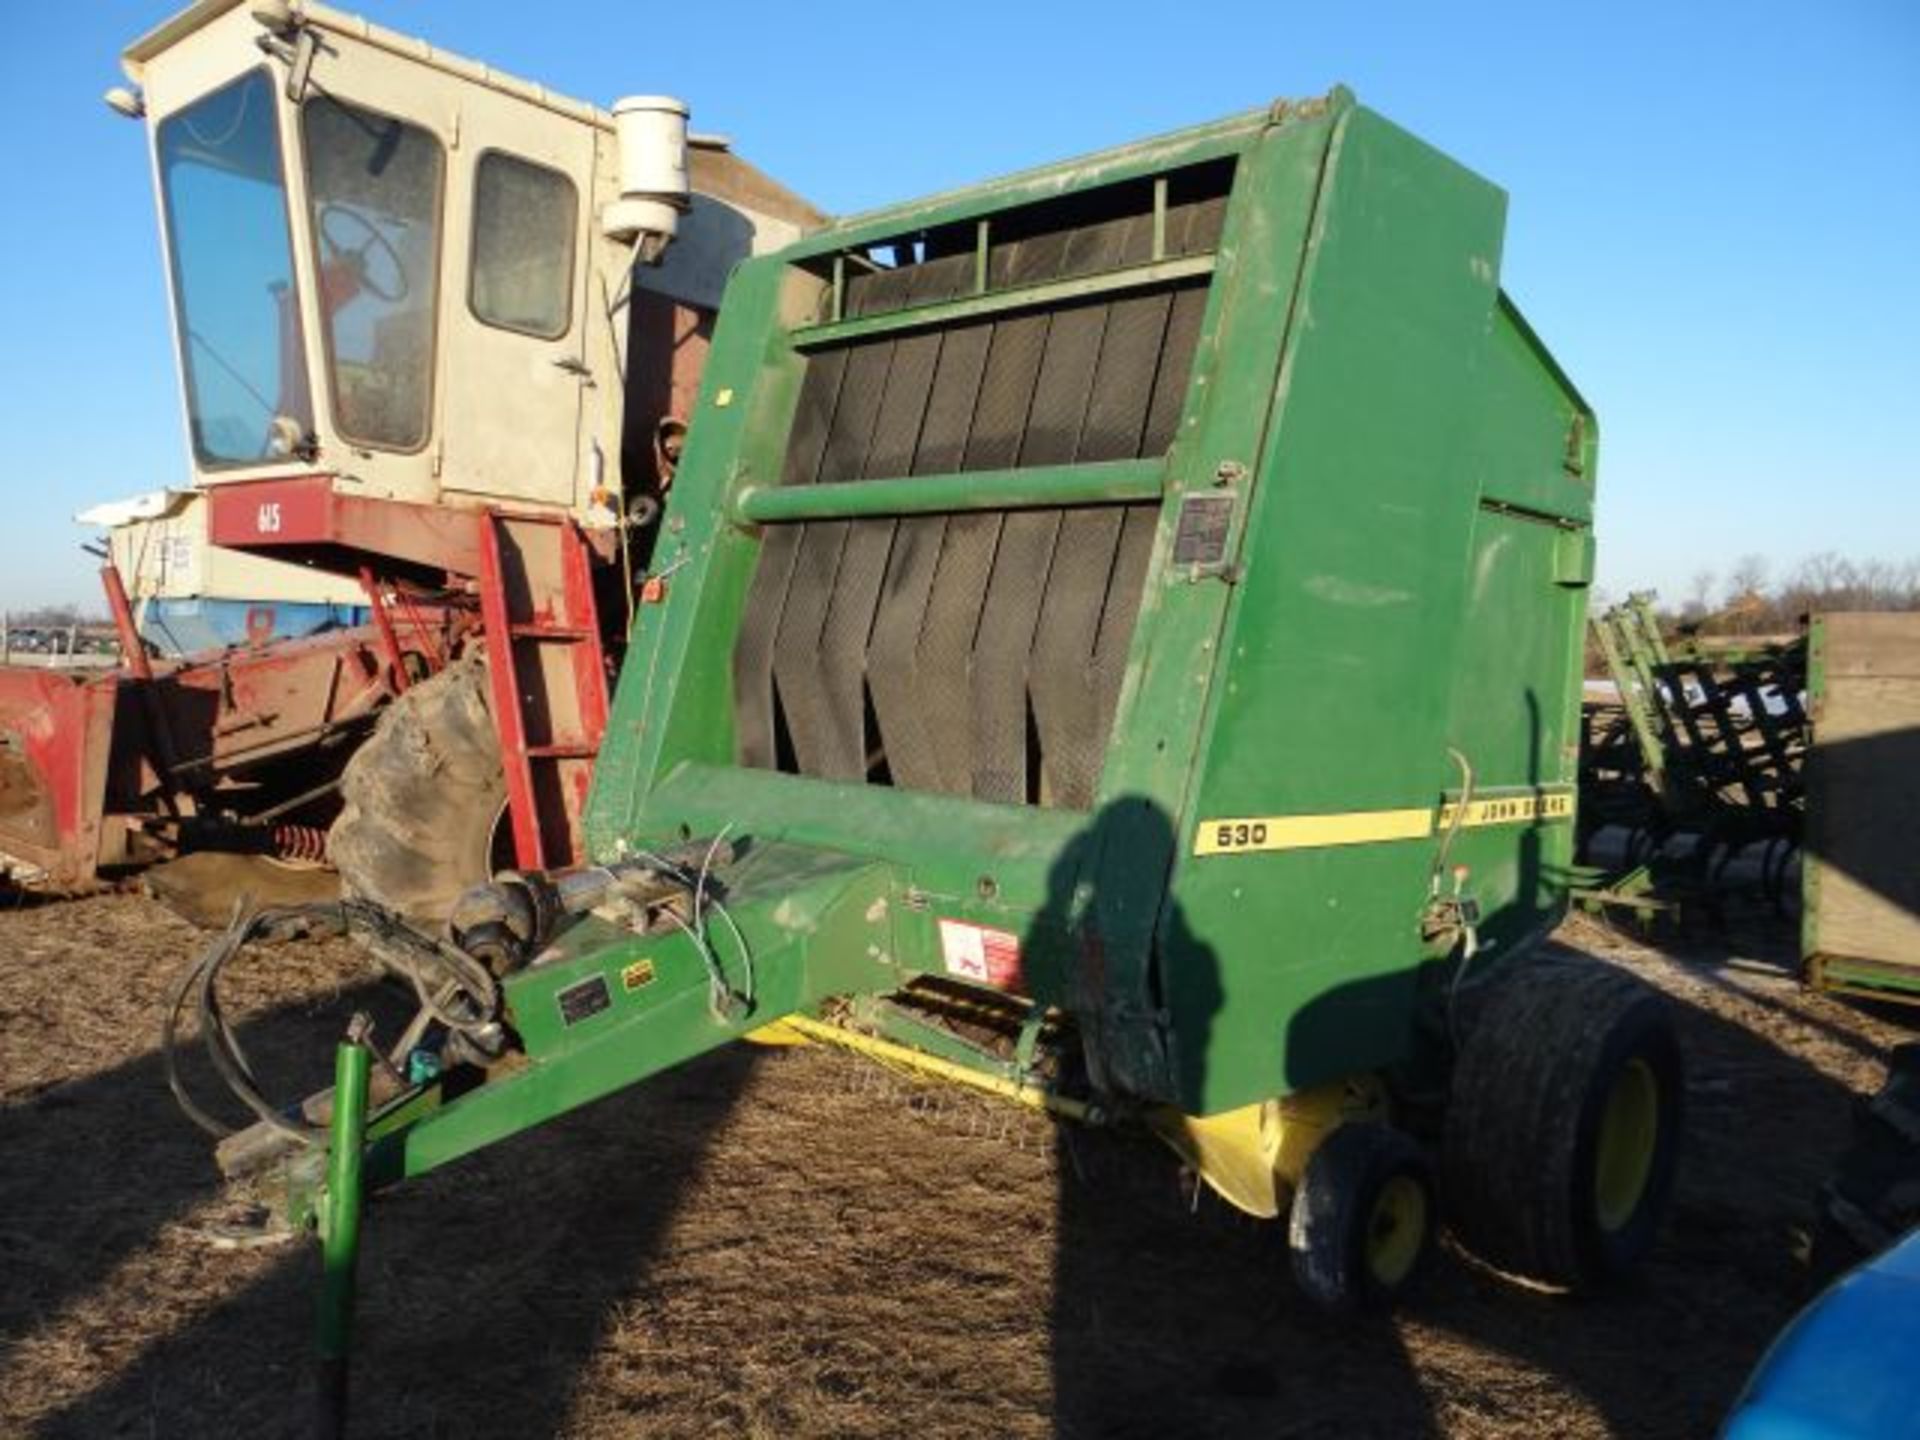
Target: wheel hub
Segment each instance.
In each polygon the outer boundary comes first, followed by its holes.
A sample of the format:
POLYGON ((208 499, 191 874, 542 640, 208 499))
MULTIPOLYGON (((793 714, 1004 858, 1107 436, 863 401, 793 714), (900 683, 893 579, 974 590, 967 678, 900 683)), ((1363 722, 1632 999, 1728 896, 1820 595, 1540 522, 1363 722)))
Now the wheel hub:
POLYGON ((1595 1199, 1598 1222, 1603 1230, 1616 1233, 1629 1223, 1645 1193, 1652 1169, 1659 1136, 1659 1082, 1645 1059, 1635 1058, 1622 1068, 1607 1097, 1598 1135, 1595 1168, 1595 1199))
POLYGON ((1373 1206, 1367 1230, 1366 1257, 1368 1268, 1377 1283, 1388 1289, 1407 1279, 1421 1253, 1428 1223, 1428 1204, 1425 1190, 1413 1177, 1396 1174, 1384 1184, 1373 1206))

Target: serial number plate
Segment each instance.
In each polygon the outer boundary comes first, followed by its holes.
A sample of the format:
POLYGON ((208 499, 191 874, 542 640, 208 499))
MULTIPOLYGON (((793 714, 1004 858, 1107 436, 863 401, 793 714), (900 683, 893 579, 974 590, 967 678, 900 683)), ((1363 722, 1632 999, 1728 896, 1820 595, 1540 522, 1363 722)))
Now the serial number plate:
POLYGON ((1234 502, 1232 496, 1214 495, 1187 496, 1181 503, 1173 548, 1173 563, 1178 566, 1217 566, 1224 559, 1234 502))
POLYGON ((595 975, 560 990, 555 997, 563 1024, 570 1027, 605 1011, 611 1007, 611 992, 605 976, 595 975))

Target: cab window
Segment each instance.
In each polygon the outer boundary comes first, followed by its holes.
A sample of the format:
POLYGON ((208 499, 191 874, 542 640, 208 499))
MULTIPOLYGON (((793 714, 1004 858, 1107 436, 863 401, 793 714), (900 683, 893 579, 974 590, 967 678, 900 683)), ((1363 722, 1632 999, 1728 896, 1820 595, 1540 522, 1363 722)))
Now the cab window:
POLYGON ((497 150, 482 154, 476 166, 469 304, 475 316, 485 324, 543 339, 558 339, 570 329, 577 207, 577 190, 566 175, 497 150))
POLYGON ((205 96, 159 122, 156 145, 192 446, 197 460, 205 468, 254 464, 283 457, 274 447, 278 420, 303 435, 312 424, 272 78, 262 67, 205 96))
POLYGON ((406 451, 422 448, 429 434, 443 160, 440 142, 419 126, 324 96, 306 104, 302 118, 321 318, 325 337, 335 425, 343 437, 374 447, 406 451))

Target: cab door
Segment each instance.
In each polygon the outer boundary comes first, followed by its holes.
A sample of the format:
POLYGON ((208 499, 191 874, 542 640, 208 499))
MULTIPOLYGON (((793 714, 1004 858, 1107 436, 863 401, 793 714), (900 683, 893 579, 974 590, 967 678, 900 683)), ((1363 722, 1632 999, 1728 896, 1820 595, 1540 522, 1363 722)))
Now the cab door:
POLYGON ((302 158, 296 205, 306 213, 300 283, 317 315, 313 338, 322 463, 360 494, 432 502, 439 490, 439 359, 445 349, 447 239, 461 229, 448 182, 457 157, 457 98, 452 86, 418 83, 418 68, 370 47, 331 43, 294 118, 302 158))
POLYGON ((447 282, 443 311, 442 486, 448 491, 524 506, 574 508, 585 503, 577 487, 583 391, 594 384, 585 352, 591 180, 596 152, 592 125, 497 90, 473 85, 460 97, 459 140, 450 181, 450 213, 461 218, 449 228, 447 282))

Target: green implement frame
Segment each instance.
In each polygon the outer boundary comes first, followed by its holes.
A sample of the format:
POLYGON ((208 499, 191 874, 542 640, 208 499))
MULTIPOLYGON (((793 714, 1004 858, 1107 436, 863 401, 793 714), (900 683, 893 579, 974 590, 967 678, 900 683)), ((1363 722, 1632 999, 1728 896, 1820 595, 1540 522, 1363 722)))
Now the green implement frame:
POLYGON ((1809 738, 1805 706, 1806 646, 1798 640, 1689 639, 1669 646, 1648 594, 1637 594, 1592 620, 1592 635, 1607 672, 1610 694, 1589 696, 1584 705, 1581 772, 1582 855, 1602 828, 1617 827, 1627 834, 1624 865, 1613 872, 1583 864, 1579 894, 1584 904, 1627 907, 1649 915, 1674 908, 1678 893, 1711 885, 1740 852, 1759 846, 1762 888, 1777 898, 1801 834, 1805 807, 1800 774, 1809 738))

